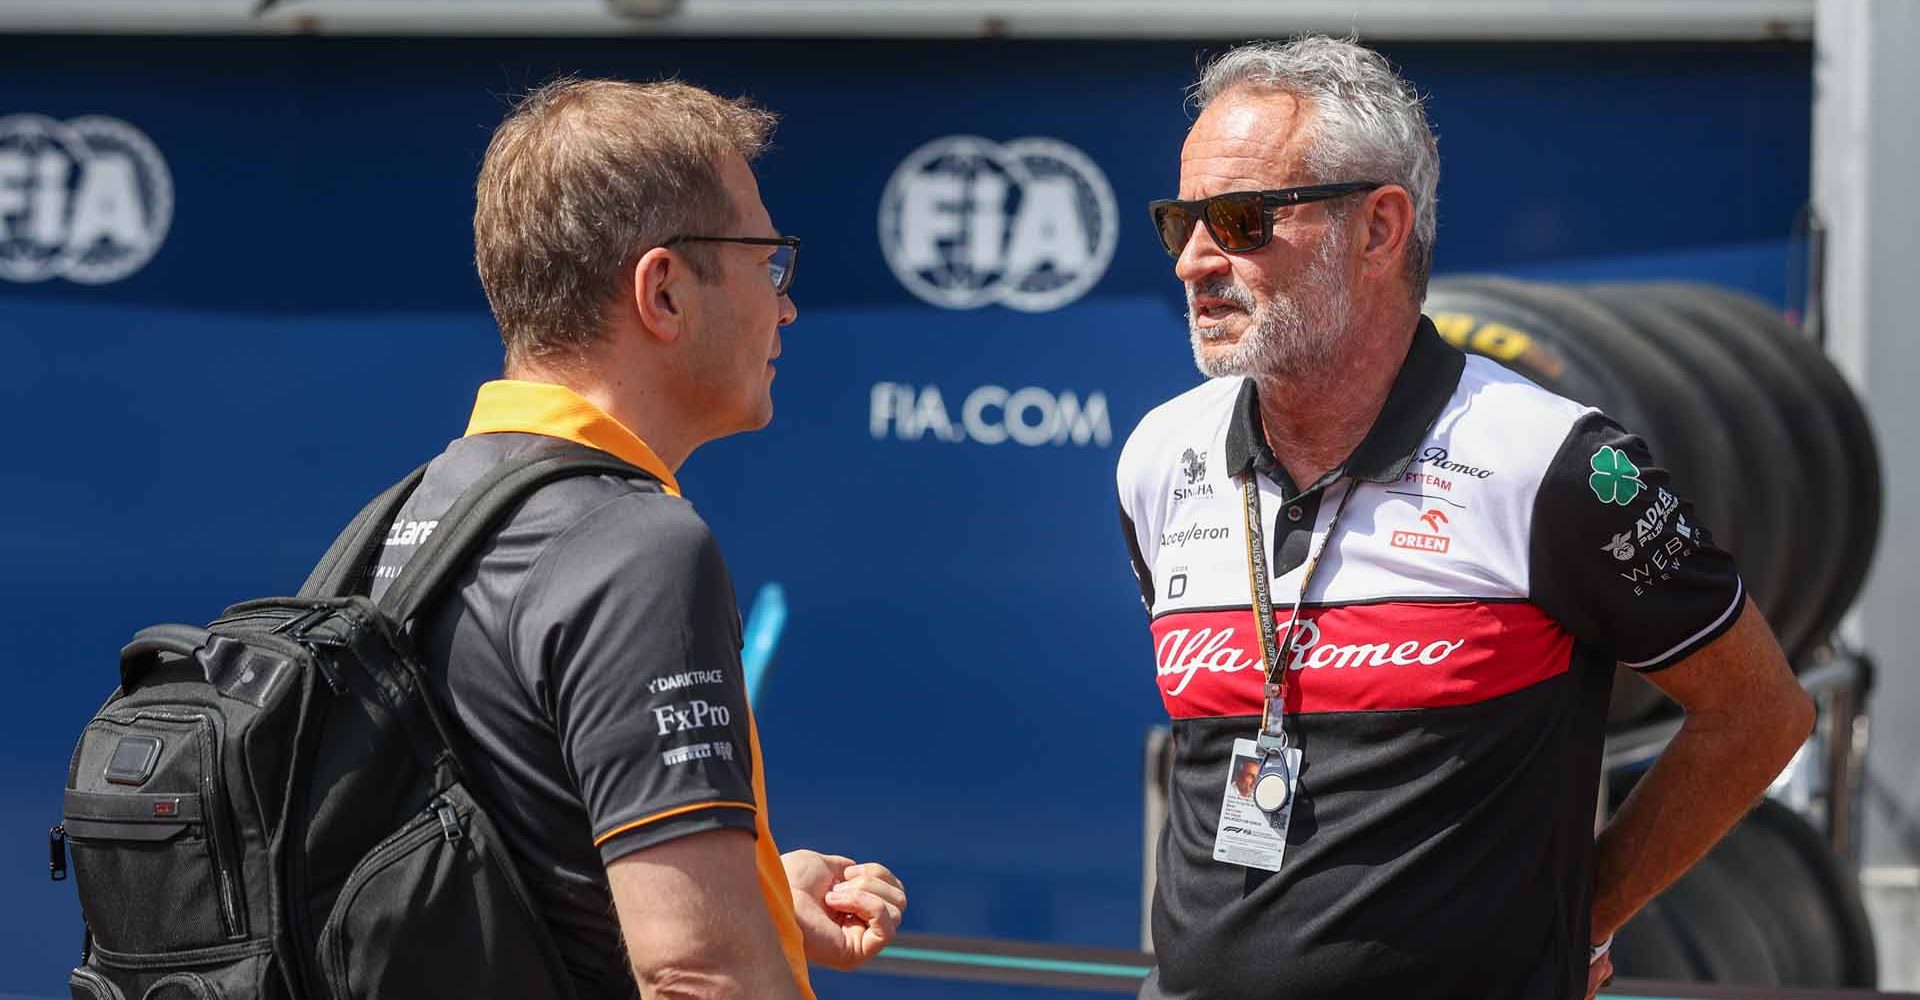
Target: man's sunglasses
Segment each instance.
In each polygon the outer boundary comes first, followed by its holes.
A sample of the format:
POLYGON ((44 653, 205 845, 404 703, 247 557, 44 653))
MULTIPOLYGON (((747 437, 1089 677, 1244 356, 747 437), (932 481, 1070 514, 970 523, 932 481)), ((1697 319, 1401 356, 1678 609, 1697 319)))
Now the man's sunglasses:
POLYGON ((1235 253, 1251 252, 1266 246, 1272 235, 1272 209, 1333 199, 1382 187, 1386 182, 1344 182, 1273 190, 1231 192, 1196 200, 1163 199, 1150 202, 1148 207, 1155 230, 1166 252, 1177 259, 1187 243, 1196 222, 1202 223, 1220 250, 1235 253))
POLYGON ((779 247, 768 261, 768 272, 776 295, 786 295, 792 285, 800 242, 799 238, 790 236, 774 237, 743 237, 692 235, 684 235, 671 238, 660 245, 669 246, 683 242, 717 242, 779 247))

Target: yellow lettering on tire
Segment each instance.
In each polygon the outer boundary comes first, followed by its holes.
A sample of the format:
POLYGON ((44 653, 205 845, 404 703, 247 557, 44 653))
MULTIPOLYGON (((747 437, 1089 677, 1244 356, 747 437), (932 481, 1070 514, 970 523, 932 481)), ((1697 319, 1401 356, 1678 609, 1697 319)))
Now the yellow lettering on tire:
POLYGON ((1469 314, 1455 313, 1435 313, 1430 317, 1441 336, 1452 345, 1463 349, 1467 348, 1470 333, 1478 323, 1477 319, 1469 314))
POLYGON ((1500 362, 1510 362, 1518 358, 1532 346, 1533 338, 1524 332, 1499 323, 1489 323, 1475 331, 1471 339, 1470 349, 1500 362))

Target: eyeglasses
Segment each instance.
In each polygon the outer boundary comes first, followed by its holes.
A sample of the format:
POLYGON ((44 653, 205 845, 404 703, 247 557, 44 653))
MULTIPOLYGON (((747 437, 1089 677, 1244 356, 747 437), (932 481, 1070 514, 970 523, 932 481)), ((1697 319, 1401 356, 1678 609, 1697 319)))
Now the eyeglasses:
POLYGON ((1168 255, 1178 258, 1187 243, 1196 222, 1202 222, 1219 248, 1230 253, 1245 253, 1260 249, 1270 241, 1272 234, 1271 209, 1333 199, 1382 187, 1386 182, 1345 182, 1272 190, 1230 192, 1198 200, 1163 199, 1150 202, 1148 207, 1155 229, 1168 255))
POLYGON ((772 237, 741 237, 694 235, 675 236, 660 245, 669 246, 683 242, 717 242, 779 247, 768 261, 768 272, 776 295, 786 295, 792 284, 801 240, 792 236, 772 237))

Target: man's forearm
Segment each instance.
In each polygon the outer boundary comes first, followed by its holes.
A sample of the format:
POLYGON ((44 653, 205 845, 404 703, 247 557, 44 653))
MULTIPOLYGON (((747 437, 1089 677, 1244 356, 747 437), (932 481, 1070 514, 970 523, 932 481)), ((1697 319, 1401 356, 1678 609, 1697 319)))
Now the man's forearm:
POLYGON ((1592 936, 1597 941, 1615 932, 1632 914, 1696 863, 1754 804, 1806 737, 1808 711, 1782 711, 1760 727, 1753 719, 1721 714, 1690 714, 1678 734, 1600 834, 1596 846, 1592 936))
POLYGON ((720 830, 691 835, 619 858, 607 870, 631 966, 645 1000, 799 1000, 801 995, 758 887, 752 834, 737 830, 720 830))
POLYGON ((644 1000, 759 1000, 763 998, 798 1000, 800 996, 784 961, 773 962, 763 955, 758 962, 751 956, 742 956, 742 961, 729 968, 698 969, 675 967, 656 968, 646 972, 635 969, 644 1000))
MULTIPOLYGON (((740 912, 715 929, 719 933, 696 945, 683 942, 672 957, 633 955, 632 968, 645 1000, 800 1000, 800 995, 771 926, 764 913, 740 912), (754 933, 761 929, 749 925, 764 924, 764 933, 754 933)), ((629 954, 648 943, 628 941, 629 954)))

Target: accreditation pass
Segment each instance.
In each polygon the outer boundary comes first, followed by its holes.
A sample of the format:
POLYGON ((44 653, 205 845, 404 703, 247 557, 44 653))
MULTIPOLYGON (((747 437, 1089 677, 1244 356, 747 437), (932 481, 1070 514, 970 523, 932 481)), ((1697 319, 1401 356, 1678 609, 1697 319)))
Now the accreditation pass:
POLYGON ((1296 799, 1301 750, 1292 746, 1283 751, 1294 786, 1284 806, 1272 814, 1264 813, 1255 803, 1252 796, 1253 779, 1257 775, 1261 755, 1254 740, 1238 738, 1235 742, 1226 783, 1213 853, 1215 861, 1272 871, 1280 871, 1292 807, 1296 799))

